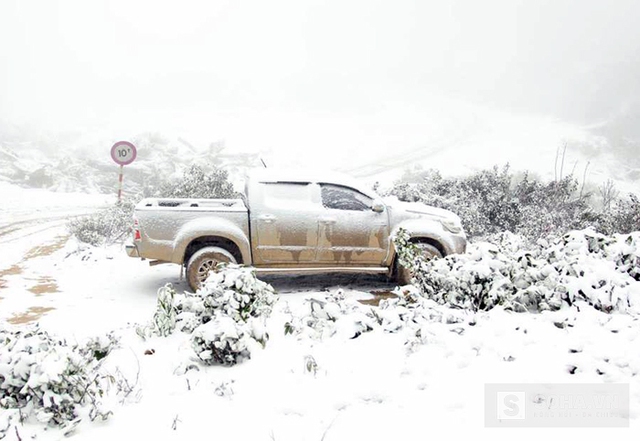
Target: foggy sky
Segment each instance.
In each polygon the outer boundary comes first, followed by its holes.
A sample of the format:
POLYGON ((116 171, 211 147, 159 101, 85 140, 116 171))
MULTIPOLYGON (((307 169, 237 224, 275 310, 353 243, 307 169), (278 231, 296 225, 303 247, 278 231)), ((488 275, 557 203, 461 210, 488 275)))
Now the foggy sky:
MULTIPOLYGON (((126 127, 130 130, 195 129, 207 131, 220 138, 262 122, 263 136, 276 138, 288 127, 304 131, 314 121, 332 121, 333 126, 357 120, 373 131, 365 136, 373 137, 378 123, 399 124, 398 134, 407 121, 437 117, 441 106, 479 106, 522 115, 538 115, 580 125, 612 124, 619 135, 640 138, 637 118, 640 114, 640 2, 634 0, 374 1, 160 1, 106 0, 1 0, 0 5, 0 121, 33 122, 49 127, 99 126, 126 127)), ((405 142, 419 142, 419 134, 405 142)))

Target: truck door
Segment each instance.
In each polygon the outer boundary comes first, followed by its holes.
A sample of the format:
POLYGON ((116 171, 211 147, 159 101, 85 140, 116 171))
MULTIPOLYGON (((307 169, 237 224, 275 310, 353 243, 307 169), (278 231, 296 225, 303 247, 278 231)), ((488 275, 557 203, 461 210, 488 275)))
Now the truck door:
POLYGON ((260 193, 261 205, 251 210, 251 224, 256 242, 254 246, 256 263, 261 264, 267 263, 292 264, 315 261, 317 248, 318 226, 317 219, 320 205, 318 201, 313 201, 315 193, 315 199, 320 199, 317 195, 317 186, 303 182, 262 182, 256 188, 260 193))
POLYGON ((330 184, 320 184, 323 212, 319 217, 318 260, 324 263, 331 263, 338 266, 381 265, 387 256, 389 244, 389 217, 386 208, 381 212, 373 211, 373 199, 356 190, 349 187, 330 184))

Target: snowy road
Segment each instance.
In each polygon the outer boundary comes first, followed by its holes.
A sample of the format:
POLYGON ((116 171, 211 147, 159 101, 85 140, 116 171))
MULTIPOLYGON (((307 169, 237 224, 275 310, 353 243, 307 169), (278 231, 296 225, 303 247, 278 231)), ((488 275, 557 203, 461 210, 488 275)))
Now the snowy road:
POLYGON ((2 203, 0 210, 0 296, 0 321, 15 324, 29 323, 38 319, 44 314, 55 309, 56 298, 54 294, 60 293, 58 282, 59 269, 50 265, 50 257, 65 246, 69 237, 66 226, 70 219, 89 214, 106 205, 113 198, 102 195, 74 194, 54 193, 42 190, 21 188, 5 183, 0 183, 0 191, 2 203))

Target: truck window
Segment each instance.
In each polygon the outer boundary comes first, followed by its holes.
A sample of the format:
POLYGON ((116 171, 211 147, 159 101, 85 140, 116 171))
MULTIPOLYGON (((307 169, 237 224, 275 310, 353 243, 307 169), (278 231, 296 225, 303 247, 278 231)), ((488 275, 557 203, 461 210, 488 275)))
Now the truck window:
POLYGON ((311 193, 309 183, 289 182, 263 182, 264 190, 265 202, 270 205, 278 205, 305 202, 311 202, 311 193))
POLYGON ((351 188, 336 185, 326 184, 321 184, 321 191, 322 203, 325 208, 332 209, 358 211, 366 211, 371 209, 374 200, 351 188))

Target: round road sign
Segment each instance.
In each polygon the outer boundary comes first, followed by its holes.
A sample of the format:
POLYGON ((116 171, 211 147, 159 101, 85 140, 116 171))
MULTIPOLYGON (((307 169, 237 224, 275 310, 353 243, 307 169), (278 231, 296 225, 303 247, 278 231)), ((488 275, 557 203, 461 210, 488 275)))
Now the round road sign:
POLYGON ((112 146, 111 151, 111 156, 114 161, 118 164, 123 166, 130 164, 135 160, 137 156, 137 152, 136 148, 132 143, 125 141, 119 141, 112 146))

